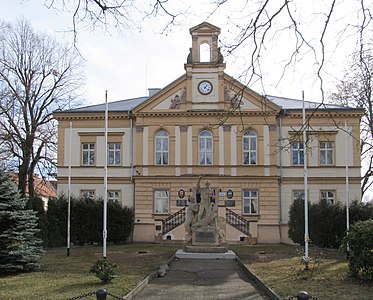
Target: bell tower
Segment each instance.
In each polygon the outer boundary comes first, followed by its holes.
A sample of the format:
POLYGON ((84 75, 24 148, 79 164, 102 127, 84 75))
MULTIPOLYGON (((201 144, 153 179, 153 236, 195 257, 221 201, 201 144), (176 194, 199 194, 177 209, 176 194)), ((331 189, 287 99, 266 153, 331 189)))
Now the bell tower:
POLYGON ((207 22, 204 22, 190 29, 190 33, 192 37, 192 46, 188 55, 187 62, 184 66, 187 74, 188 83, 187 84, 187 109, 194 110, 207 109, 211 110, 224 108, 224 74, 225 64, 218 45, 218 37, 221 31, 219 28, 207 22))

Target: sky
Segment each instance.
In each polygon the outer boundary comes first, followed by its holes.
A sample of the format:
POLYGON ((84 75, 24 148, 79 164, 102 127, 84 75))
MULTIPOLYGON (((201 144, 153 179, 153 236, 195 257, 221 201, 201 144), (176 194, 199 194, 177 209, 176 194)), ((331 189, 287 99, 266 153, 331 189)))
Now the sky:
MULTIPOLYGON (((77 47, 85 61, 86 86, 84 90, 84 104, 104 103, 105 90, 108 90, 108 102, 112 101, 147 96, 147 88, 162 88, 184 74, 184 67, 191 43, 190 28, 205 21, 209 22, 221 28, 222 32, 220 36, 223 54, 227 54, 225 44, 233 43, 240 18, 248 17, 241 12, 249 9, 245 5, 225 6, 211 14, 212 7, 211 0, 172 1, 180 7, 167 7, 173 11, 183 11, 188 9, 188 13, 177 18, 178 25, 170 27, 171 31, 161 34, 167 19, 163 17, 145 19, 140 25, 125 29, 119 32, 114 28, 105 29, 101 28, 84 28, 84 24, 78 24, 77 47)), ((248 86, 259 93, 300 99, 304 89, 306 100, 321 102, 319 84, 315 78, 315 65, 310 56, 301 59, 297 65, 290 68, 279 84, 283 69, 279 65, 284 65, 288 49, 292 38, 291 34, 285 32, 266 41, 270 51, 263 52, 266 56, 260 66, 264 82, 254 81, 248 86)), ((71 32, 72 24, 72 12, 49 9, 43 4, 52 0, 0 0, 0 19, 13 22, 22 17, 28 19, 35 30, 45 32, 62 42, 72 43, 74 37, 71 32)), ((246 66, 250 49, 246 45, 232 55, 225 55, 226 73, 245 83, 249 78, 241 75, 246 66)), ((337 60, 330 63, 332 71, 327 70, 324 75, 328 85, 326 92, 332 91, 333 85, 329 84, 342 75, 342 67, 346 65, 346 53, 339 50, 348 48, 346 44, 333 50, 333 59, 340 56, 343 63, 337 60)), ((307 1, 311 7, 303 8, 304 13, 299 12, 299 17, 304 19, 304 32, 311 32, 316 29, 311 23, 318 17, 308 13, 315 8, 314 1, 307 1)), ((246 1, 228 1, 228 3, 245 3, 246 1)), ((136 0, 136 3, 150 3, 145 0, 136 0)), ((275 25, 282 26, 281 20, 275 25)))

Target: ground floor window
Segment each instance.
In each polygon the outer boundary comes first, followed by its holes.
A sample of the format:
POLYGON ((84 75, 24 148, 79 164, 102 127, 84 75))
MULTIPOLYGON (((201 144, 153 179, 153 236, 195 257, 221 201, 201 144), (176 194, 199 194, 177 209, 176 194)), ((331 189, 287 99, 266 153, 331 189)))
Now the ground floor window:
POLYGON ((157 214, 164 214, 169 213, 169 191, 165 190, 155 190, 154 193, 154 212, 157 214))
POLYGON ((94 199, 95 195, 95 191, 93 190, 81 190, 81 197, 87 199, 94 199))
POLYGON ((305 199, 305 195, 304 190, 295 190, 297 191, 293 191, 293 201, 298 200, 303 200, 305 199))
POLYGON ((244 190, 243 193, 243 205, 244 209, 243 213, 246 214, 257 214, 258 212, 258 191, 256 190, 244 190))
POLYGON ((320 200, 326 200, 329 205, 333 205, 335 202, 335 192, 333 191, 321 191, 320 194, 320 200))
POLYGON ((120 191, 108 191, 108 196, 107 194, 108 200, 109 201, 117 203, 120 203, 120 191))

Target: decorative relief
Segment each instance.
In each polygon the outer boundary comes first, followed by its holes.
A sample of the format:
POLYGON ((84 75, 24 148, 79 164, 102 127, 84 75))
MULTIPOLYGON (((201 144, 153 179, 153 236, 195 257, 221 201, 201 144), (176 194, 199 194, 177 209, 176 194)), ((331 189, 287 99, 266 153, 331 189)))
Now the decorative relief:
POLYGON ((229 103, 231 109, 235 109, 239 108, 242 104, 242 100, 243 96, 240 94, 235 93, 232 97, 232 95, 231 90, 226 87, 225 86, 224 93, 224 101, 228 103, 229 103))
POLYGON ((185 103, 186 99, 186 95, 185 88, 181 90, 181 96, 177 95, 172 99, 171 100, 171 104, 169 108, 172 109, 180 109, 182 103, 185 103))
POLYGON ((142 126, 136 126, 136 132, 143 132, 144 127, 142 126))
POLYGON ((181 125, 180 128, 181 133, 182 132, 186 132, 188 129, 188 125, 181 125))

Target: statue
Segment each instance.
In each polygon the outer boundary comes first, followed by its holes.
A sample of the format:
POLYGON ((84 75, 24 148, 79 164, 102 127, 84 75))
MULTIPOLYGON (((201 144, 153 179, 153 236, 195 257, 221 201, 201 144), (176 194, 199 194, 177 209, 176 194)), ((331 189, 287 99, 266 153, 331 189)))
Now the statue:
POLYGON ((208 180, 205 181, 204 187, 201 187, 200 183, 202 179, 202 176, 200 176, 197 183, 197 189, 200 193, 201 200, 200 202, 200 206, 198 214, 198 222, 203 221, 201 220, 207 217, 207 216, 210 203, 212 194, 210 186, 210 181, 208 180))
POLYGON ((189 204, 187 210, 186 219, 184 224, 186 233, 186 238, 185 236, 186 242, 190 242, 192 238, 192 227, 197 221, 197 217, 199 206, 200 205, 196 202, 194 197, 193 196, 189 196, 188 199, 189 204))

